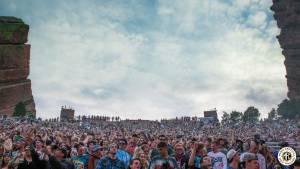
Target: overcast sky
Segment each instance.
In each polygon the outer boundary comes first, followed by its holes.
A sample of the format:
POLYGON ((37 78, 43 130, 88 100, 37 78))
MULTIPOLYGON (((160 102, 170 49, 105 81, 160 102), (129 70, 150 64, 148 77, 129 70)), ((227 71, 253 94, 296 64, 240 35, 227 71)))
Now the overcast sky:
POLYGON ((276 38, 279 32, 270 9, 272 0, 80 0, 50 0, 46 1, 34 0, 0 0, 0 15, 10 15, 22 18, 30 26, 29 41, 31 45, 31 65, 30 76, 38 116, 44 118, 57 117, 59 113, 61 105, 71 106, 76 110, 76 114, 86 115, 97 114, 101 115, 118 116, 122 118, 137 118, 156 119, 187 115, 203 116, 203 110, 217 108, 218 112, 237 110, 244 111, 247 107, 252 105, 258 107, 264 118, 272 107, 276 107, 286 96, 287 91, 285 75, 284 58, 276 38))

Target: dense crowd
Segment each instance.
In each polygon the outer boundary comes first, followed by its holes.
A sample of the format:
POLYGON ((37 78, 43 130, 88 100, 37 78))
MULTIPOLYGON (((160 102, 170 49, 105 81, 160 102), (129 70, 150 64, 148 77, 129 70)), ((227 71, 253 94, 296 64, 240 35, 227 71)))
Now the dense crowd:
POLYGON ((222 124, 203 124, 196 120, 182 120, 178 119, 157 121, 137 120, 95 121, 88 120, 72 122, 45 121, 33 119, 14 119, 8 118, 0 120, 0 163, 1 169, 123 169, 127 168, 136 169, 221 169, 278 169, 282 168, 286 169, 290 168, 299 169, 299 159, 291 166, 284 166, 279 163, 277 158, 278 150, 281 147, 289 146, 294 148, 299 156, 300 130, 298 120, 269 120, 253 123, 237 122, 239 123, 226 122, 222 124), (280 147, 270 145, 275 142, 279 144, 280 147))

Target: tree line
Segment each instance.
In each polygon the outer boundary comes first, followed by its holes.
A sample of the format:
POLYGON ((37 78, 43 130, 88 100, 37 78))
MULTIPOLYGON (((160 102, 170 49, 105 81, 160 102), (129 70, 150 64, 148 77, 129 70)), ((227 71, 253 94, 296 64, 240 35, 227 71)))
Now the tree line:
MULTIPOLYGON (((275 120, 280 118, 287 119, 299 119, 300 117, 300 99, 284 99, 278 106, 276 109, 272 108, 268 115, 267 119, 271 120, 275 120)), ((230 122, 234 122, 232 123, 241 122, 258 122, 261 114, 257 108, 253 106, 249 106, 244 112, 234 111, 230 112, 232 113, 223 112, 222 119, 221 123, 230 122)))
MULTIPOLYGON (((276 109, 274 107, 268 114, 268 119, 274 120, 275 119, 281 118, 288 119, 299 119, 300 117, 300 99, 284 99, 278 106, 276 109)), ((230 112, 232 113, 223 112, 222 121, 223 123, 228 121, 235 122, 241 122, 239 121, 248 122, 255 122, 259 121, 260 117, 261 114, 257 108, 253 106, 249 106, 244 112, 234 111, 230 112)), ((27 115, 34 115, 30 112, 28 112, 27 113, 25 104, 22 101, 15 106, 13 116, 22 117, 27 115)))

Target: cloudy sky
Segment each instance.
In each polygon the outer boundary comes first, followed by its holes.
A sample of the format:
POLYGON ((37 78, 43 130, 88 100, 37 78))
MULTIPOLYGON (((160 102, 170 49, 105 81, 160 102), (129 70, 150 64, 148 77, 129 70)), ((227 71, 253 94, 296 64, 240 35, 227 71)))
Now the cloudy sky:
POLYGON ((59 115, 61 105, 73 106, 78 114, 84 115, 94 114, 116 116, 123 118, 137 118, 156 119, 187 115, 203 116, 203 110, 217 108, 218 112, 235 110, 243 111, 250 105, 258 107, 264 118, 271 107, 277 107, 281 100, 285 98, 287 90, 285 77, 285 69, 279 45, 275 37, 280 33, 270 11, 272 0, 63 0, 50 0, 46 1, 34 0, 0 0, 0 15, 8 15, 20 17, 30 26, 29 42, 31 46, 31 71, 30 77, 38 116, 44 118, 55 117, 59 115))

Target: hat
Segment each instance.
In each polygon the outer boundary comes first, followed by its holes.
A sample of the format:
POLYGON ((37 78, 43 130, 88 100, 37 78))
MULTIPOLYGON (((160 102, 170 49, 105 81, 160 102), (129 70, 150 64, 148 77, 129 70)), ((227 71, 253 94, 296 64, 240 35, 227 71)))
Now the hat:
POLYGON ((19 135, 15 135, 13 139, 13 140, 17 142, 22 141, 24 141, 24 138, 23 137, 19 135))
POLYGON ((127 140, 125 139, 121 139, 117 142, 120 144, 124 144, 127 145, 127 140))
POLYGON ((233 149, 232 149, 228 151, 227 155, 227 159, 230 161, 234 156, 235 154, 236 156, 237 151, 233 149))
POLYGON ((93 151, 93 152, 97 152, 99 150, 104 148, 102 147, 101 146, 97 144, 97 145, 94 146, 93 151))
POLYGON ((246 162, 252 160, 258 160, 257 156, 255 154, 251 153, 246 153, 242 154, 240 158, 240 162, 246 162))
POLYGON ((108 147, 108 149, 109 151, 112 147, 116 146, 114 147, 118 147, 118 145, 114 143, 110 144, 108 147))

